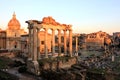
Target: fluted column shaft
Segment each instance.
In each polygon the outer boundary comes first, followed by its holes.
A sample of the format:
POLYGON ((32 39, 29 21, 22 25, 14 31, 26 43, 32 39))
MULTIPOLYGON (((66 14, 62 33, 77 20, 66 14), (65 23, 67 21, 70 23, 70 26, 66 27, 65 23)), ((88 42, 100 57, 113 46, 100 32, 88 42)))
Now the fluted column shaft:
POLYGON ((78 52, 78 37, 76 35, 76 52, 78 52))
POLYGON ((36 61, 37 61, 37 35, 36 26, 33 26, 33 55, 34 53, 33 57, 34 55, 33 60, 36 61))
POLYGON ((41 56, 40 53, 40 44, 39 31, 41 29, 37 29, 37 56, 38 60, 39 60, 41 56))
POLYGON ((64 30, 64 54, 66 55, 67 54, 67 50, 66 39, 66 30, 64 30))
POLYGON ((48 53, 47 40, 47 36, 48 32, 47 34, 48 30, 49 29, 45 29, 45 58, 48 58, 48 53))
POLYGON ((29 41, 28 45, 29 43, 28 48, 28 52, 29 50, 28 57, 30 59, 32 59, 32 55, 31 48, 31 31, 30 27, 28 27, 29 31, 29 41))
POLYGON ((72 30, 69 30, 69 51, 71 58, 72 56, 72 30))
POLYGON ((53 28, 52 33, 52 56, 55 52, 55 30, 53 28))
POLYGON ((62 54, 61 53, 61 30, 58 30, 58 48, 59 50, 58 55, 62 54))
POLYGON ((34 40, 33 37, 33 29, 31 29, 31 47, 30 45, 31 49, 30 47, 31 51, 30 49, 31 55, 32 61, 34 57, 33 50, 34 52, 34 48, 33 43, 34 45, 33 40, 34 40))

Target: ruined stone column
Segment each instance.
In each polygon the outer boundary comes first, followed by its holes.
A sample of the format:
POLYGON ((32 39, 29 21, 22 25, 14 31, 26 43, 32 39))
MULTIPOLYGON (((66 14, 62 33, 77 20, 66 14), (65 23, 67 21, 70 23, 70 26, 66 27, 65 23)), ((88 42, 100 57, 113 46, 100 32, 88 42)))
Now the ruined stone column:
POLYGON ((67 54, 67 50, 66 39, 66 30, 64 30, 64 54, 66 55, 67 54))
POLYGON ((45 58, 48 58, 48 53, 47 40, 47 36, 48 32, 47 34, 48 30, 49 29, 45 29, 45 51, 44 49, 45 53, 45 58))
POLYGON ((9 38, 7 38, 7 42, 6 46, 9 51, 10 49, 10 43, 9 45, 10 41, 9 43, 9 38))
POLYGON ((29 51, 30 49, 29 53, 31 53, 31 56, 32 60, 28 60, 27 63, 27 67, 28 71, 34 74, 38 75, 40 73, 39 68, 39 64, 37 60, 37 46, 38 48, 37 41, 38 43, 37 39, 38 35, 37 37, 37 28, 39 25, 38 26, 38 21, 36 20, 30 20, 25 22, 28 23, 30 31, 29 29, 29 44, 30 42, 29 51))
POLYGON ((37 35, 36 26, 33 26, 33 55, 34 53, 33 57, 33 61, 37 61, 37 35))
POLYGON ((32 60, 32 56, 31 47, 31 30, 30 26, 28 27, 29 31, 29 41, 28 45, 29 43, 28 47, 28 51, 29 51, 28 55, 28 59, 32 60))
POLYGON ((76 52, 78 52, 78 36, 76 36, 76 52))
POLYGON ((52 56, 55 52, 55 30, 53 28, 52 33, 52 56))
POLYGON ((59 48, 58 57, 61 53, 61 30, 58 30, 58 50, 59 48))
POLYGON ((33 29, 31 29, 31 47, 30 45, 31 49, 30 47, 31 51, 30 49, 31 55, 32 61, 34 57, 33 50, 34 52, 33 41, 33 29))
POLYGON ((72 30, 69 30, 69 49, 70 57, 72 57, 72 30))
POLYGON ((40 52, 40 39, 38 33, 39 35, 39 30, 41 29, 37 28, 37 55, 38 61, 41 57, 40 52))

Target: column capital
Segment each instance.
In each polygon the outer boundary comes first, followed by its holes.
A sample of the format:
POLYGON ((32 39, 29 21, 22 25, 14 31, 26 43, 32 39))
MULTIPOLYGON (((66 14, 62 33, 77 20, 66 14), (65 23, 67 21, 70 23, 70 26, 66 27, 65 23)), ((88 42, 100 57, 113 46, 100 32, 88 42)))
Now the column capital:
POLYGON ((66 29, 63 30, 64 32, 68 30, 66 29))
POLYGON ((56 29, 59 31, 61 31, 61 29, 56 29))
POLYGON ((49 30, 47 29, 49 28, 44 28, 45 31, 49 30))
POLYGON ((33 24, 28 24, 28 29, 33 29, 33 24))
POLYGON ((55 31, 55 29, 50 29, 53 31, 55 31))
POLYGON ((41 29, 37 27, 36 28, 38 32, 39 30, 41 29))
POLYGON ((71 29, 69 29, 69 31, 74 31, 71 29))

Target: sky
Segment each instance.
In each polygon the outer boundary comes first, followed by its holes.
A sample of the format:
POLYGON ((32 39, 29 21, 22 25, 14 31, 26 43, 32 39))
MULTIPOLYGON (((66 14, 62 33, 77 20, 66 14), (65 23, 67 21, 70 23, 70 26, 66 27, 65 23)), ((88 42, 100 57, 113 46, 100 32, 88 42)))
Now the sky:
POLYGON ((0 28, 2 29, 6 29, 9 21, 11 19, 14 12, 16 13, 16 17, 19 21, 21 25, 21 28, 25 29, 27 32, 27 23, 25 23, 25 21, 33 19, 41 21, 43 17, 52 16, 57 22, 61 23, 70 24, 72 25, 73 33, 90 33, 100 31, 106 32, 110 34, 111 34, 114 32, 120 32, 120 0, 0 0, 0 28))

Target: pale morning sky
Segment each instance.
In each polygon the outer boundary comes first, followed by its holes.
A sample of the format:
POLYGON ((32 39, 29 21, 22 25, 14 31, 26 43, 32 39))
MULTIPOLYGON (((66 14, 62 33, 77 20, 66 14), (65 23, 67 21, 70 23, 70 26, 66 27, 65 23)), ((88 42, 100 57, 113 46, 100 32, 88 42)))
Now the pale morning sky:
POLYGON ((17 19, 20 21, 21 27, 22 28, 27 29, 27 24, 24 22, 27 20, 34 19, 38 20, 42 20, 43 17, 52 16, 56 21, 60 23, 71 24, 73 25, 73 32, 78 33, 87 33, 96 32, 101 30, 110 34, 114 32, 120 32, 120 0, 0 0, 0 28, 5 29, 7 28, 7 25, 9 21, 12 17, 14 11, 15 11, 17 19))

